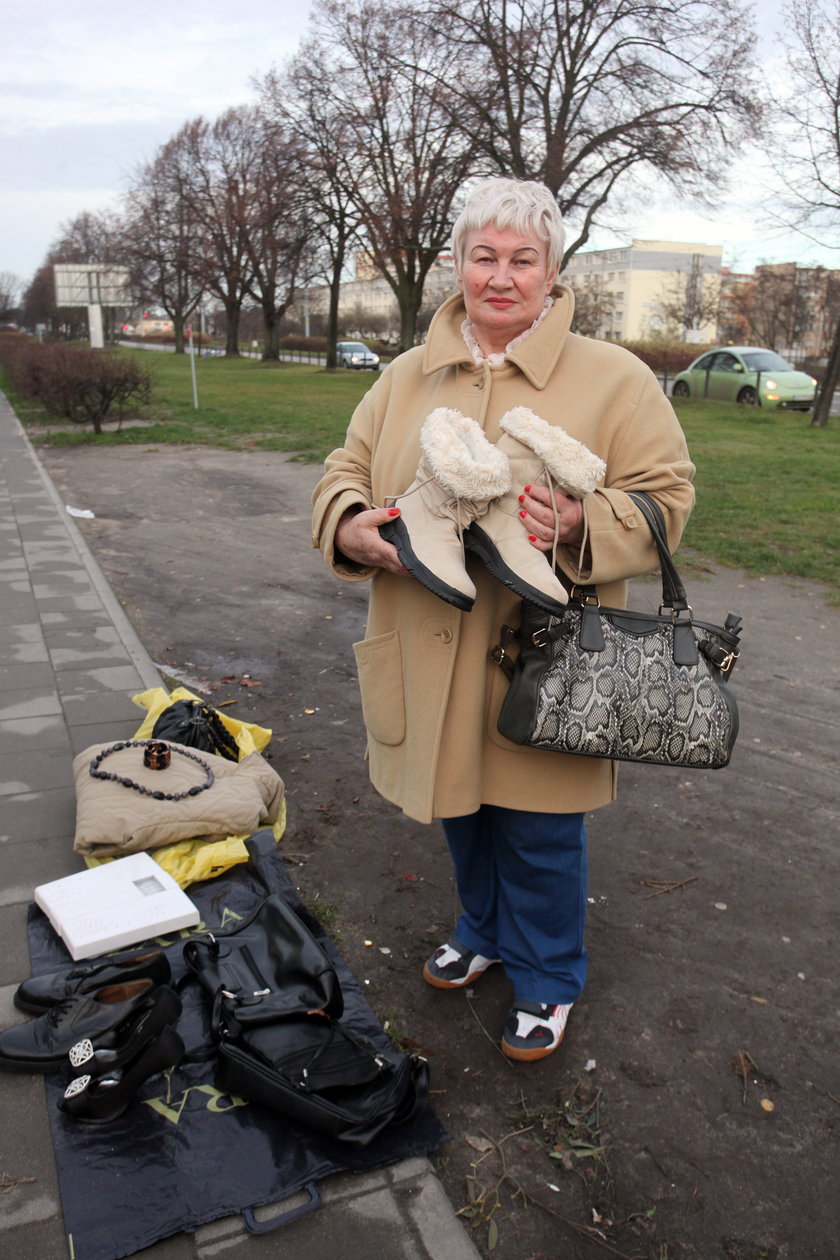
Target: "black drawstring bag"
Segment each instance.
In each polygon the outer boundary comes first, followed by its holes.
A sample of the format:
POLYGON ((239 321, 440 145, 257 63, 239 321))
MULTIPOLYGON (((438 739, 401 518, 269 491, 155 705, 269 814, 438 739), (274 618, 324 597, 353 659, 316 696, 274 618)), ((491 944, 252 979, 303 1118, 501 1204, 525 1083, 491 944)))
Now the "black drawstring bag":
POLYGON ((219 1089, 262 1104, 335 1139, 359 1147, 367 1146, 386 1127, 413 1119, 426 1105, 428 1094, 428 1065, 423 1058, 379 1047, 341 1020, 344 1005, 338 976, 326 952, 280 894, 270 894, 250 918, 236 928, 191 938, 184 947, 184 959, 212 1001, 211 1033, 216 1055, 215 1081, 219 1089))
POLYGON ((198 700, 181 699, 172 703, 160 714, 154 725, 152 732, 152 739, 169 740, 193 748, 221 756, 235 762, 239 761, 239 748, 234 737, 224 725, 216 711, 198 700))

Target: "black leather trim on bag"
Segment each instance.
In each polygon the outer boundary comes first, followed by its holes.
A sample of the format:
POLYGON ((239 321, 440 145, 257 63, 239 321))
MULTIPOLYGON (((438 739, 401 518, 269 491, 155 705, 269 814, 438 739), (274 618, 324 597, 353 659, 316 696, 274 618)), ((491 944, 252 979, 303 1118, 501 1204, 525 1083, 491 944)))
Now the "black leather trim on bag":
POLYGON ((501 641, 490 655, 511 680, 496 723, 501 734, 514 743, 570 754, 690 768, 721 768, 728 764, 739 731, 738 705, 727 680, 738 657, 742 617, 729 612, 723 626, 695 620, 669 550, 661 510, 648 495, 634 491, 630 496, 647 520, 658 549, 662 579, 662 601, 658 615, 600 606, 594 585, 576 589, 562 617, 552 617, 523 600, 520 628, 503 627, 501 641), (507 649, 518 638, 520 654, 512 661, 507 649))
POLYGON ((426 1060, 391 1049, 382 1050, 341 1022, 343 1000, 338 976, 325 950, 280 894, 270 894, 250 918, 237 927, 192 938, 184 945, 184 960, 197 977, 212 1004, 211 1031, 217 1053, 216 1082, 219 1088, 269 1107, 346 1144, 366 1147, 386 1126, 411 1120, 427 1105, 429 1076, 426 1060))

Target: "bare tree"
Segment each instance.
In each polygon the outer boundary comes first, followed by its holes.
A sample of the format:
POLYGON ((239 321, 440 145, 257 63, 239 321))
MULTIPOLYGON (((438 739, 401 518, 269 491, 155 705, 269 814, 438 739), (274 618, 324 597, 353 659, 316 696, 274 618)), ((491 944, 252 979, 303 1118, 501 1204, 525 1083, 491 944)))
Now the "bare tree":
POLYGON ((581 278, 567 281, 574 292, 575 306, 572 326, 574 331, 584 336, 595 337, 602 333, 607 325, 611 323, 616 304, 616 295, 608 289, 604 276, 593 276, 585 280, 581 278))
POLYGON ((185 324, 197 307, 203 292, 199 269, 196 226, 190 216, 176 142, 170 141, 160 149, 156 157, 137 171, 124 198, 125 214, 123 223, 124 255, 131 269, 134 289, 143 302, 152 302, 161 307, 172 321, 175 339, 175 353, 184 353, 185 324))
POLYGON ((218 299, 225 311, 226 333, 226 354, 231 357, 239 356, 239 317, 251 283, 245 228, 250 192, 252 146, 241 147, 244 134, 237 110, 230 110, 212 124, 200 117, 184 124, 170 143, 185 206, 195 233, 196 263, 203 287, 218 299))
POLYGON ((691 335, 701 333, 709 324, 713 326, 712 340, 714 338, 720 304, 720 275, 716 272, 703 272, 701 256, 695 255, 688 270, 678 269, 664 282, 657 300, 657 306, 664 322, 666 333, 687 340, 698 340, 691 335))
POLYGON ((241 143, 243 152, 253 145, 249 166, 249 186, 242 202, 242 228, 248 267, 247 292, 259 304, 263 317, 263 360, 279 359, 280 322, 295 297, 296 287, 310 249, 311 225, 302 176, 305 164, 304 148, 297 144, 283 115, 276 111, 271 117, 255 106, 247 110, 229 111, 228 126, 241 128, 241 143))
POLYGON ((262 109, 269 118, 280 118, 293 137, 297 153, 300 195, 306 207, 311 231, 310 256, 313 272, 326 276, 330 293, 326 325, 328 368, 335 368, 341 283, 353 245, 360 247, 360 216, 348 192, 352 188, 356 149, 356 137, 350 124, 324 87, 329 80, 329 56, 323 46, 312 40, 307 42, 282 75, 274 70, 257 83, 262 109))
POLYGON ((0 320, 11 319, 16 312, 22 287, 22 283, 17 275, 9 271, 0 272, 0 320))
POLYGON ((444 33, 419 20, 413 4, 396 5, 387 10, 369 0, 327 0, 314 20, 317 39, 325 51, 326 74, 322 86, 352 143, 352 161, 345 166, 346 193, 361 221, 371 261, 393 290, 401 315, 400 347, 406 349, 414 344, 425 279, 439 253, 448 245, 455 201, 472 166, 472 146, 448 97, 458 75, 460 50, 450 44, 444 33))
POLYGON ((759 116, 758 95, 751 80, 754 37, 749 12, 736 0, 688 0, 678 5, 659 0, 424 0, 425 20, 461 53, 459 73, 453 78, 447 65, 436 72, 454 116, 470 142, 478 167, 519 178, 541 179, 555 194, 562 211, 577 228, 567 259, 587 241, 600 210, 638 175, 656 173, 678 192, 708 201, 722 183, 726 155, 756 128, 759 116))
MULTIPOLYGON (((780 108, 783 125, 772 135, 779 159, 784 155, 790 191, 784 200, 792 216, 792 225, 808 238, 840 250, 840 70, 840 0, 787 0, 782 13, 789 33, 787 58, 791 87, 780 108)), ((820 427, 827 425, 833 396, 840 381, 840 316, 836 322, 820 391, 813 413, 812 425, 820 427)))

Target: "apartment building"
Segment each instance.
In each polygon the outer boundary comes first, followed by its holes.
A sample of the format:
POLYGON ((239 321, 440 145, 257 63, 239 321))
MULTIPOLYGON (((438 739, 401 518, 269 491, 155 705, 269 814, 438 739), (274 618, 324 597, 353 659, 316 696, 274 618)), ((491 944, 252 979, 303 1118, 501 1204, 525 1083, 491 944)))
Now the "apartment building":
POLYGON ((578 314, 576 325, 584 334, 615 340, 642 340, 667 334, 694 343, 715 342, 723 246, 697 243, 634 239, 630 245, 605 250, 585 251, 573 255, 560 278, 576 291, 578 314))

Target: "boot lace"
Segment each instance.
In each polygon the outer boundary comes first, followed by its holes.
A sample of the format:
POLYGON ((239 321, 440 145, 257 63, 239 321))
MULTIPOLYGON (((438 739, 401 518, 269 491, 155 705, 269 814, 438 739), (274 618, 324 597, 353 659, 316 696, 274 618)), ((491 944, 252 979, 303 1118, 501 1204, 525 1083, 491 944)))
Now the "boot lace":
MULTIPOLYGON (((547 465, 544 465, 541 476, 545 477, 545 482, 549 490, 554 523, 551 557, 552 570, 556 570, 557 558, 557 551, 559 543, 559 516, 555 496, 555 489, 560 487, 553 477, 547 465)), ((584 526, 583 536, 578 556, 577 567, 579 578, 582 571, 583 561, 589 532, 588 517, 585 500, 582 503, 584 526)))
MULTIPOLYGON (((466 505, 473 502, 454 495, 443 501, 443 506, 455 522, 459 538, 462 539, 464 531, 468 528, 472 521, 472 515, 468 515, 469 510, 466 505)), ((419 481, 409 489, 401 494, 393 496, 385 495, 384 506, 392 506, 400 499, 404 499, 417 492, 436 480, 435 476, 430 476, 423 481, 419 481)), ((440 482, 436 483, 440 486, 440 482)))

